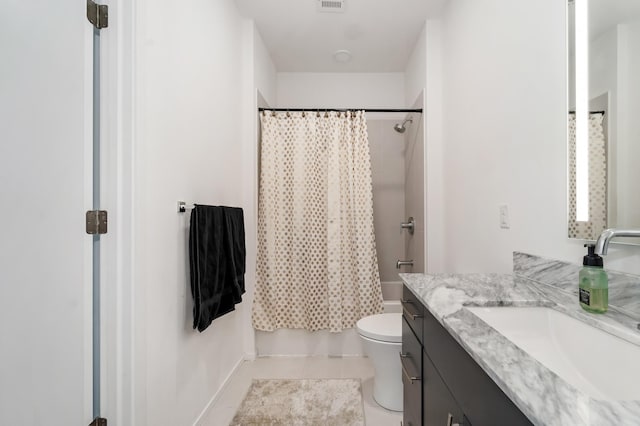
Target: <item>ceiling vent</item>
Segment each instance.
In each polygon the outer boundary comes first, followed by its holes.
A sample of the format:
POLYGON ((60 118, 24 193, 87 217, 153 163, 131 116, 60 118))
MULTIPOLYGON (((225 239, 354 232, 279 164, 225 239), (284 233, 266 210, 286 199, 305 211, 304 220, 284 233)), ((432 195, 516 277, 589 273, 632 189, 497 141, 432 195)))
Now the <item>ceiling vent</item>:
POLYGON ((341 13, 345 12, 346 4, 346 0, 317 0, 317 12, 341 13))

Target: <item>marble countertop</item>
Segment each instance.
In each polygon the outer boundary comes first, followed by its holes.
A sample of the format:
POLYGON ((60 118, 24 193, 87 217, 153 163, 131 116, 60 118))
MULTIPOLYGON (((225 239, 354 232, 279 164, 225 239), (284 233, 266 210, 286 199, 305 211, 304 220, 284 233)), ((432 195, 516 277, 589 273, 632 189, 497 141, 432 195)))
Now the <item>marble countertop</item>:
POLYGON ((412 292, 420 299, 431 313, 450 333, 532 422, 537 425, 640 425, 640 401, 612 401, 596 400, 576 389, 467 310, 464 306, 547 306, 636 344, 640 345, 640 333, 637 328, 638 321, 612 308, 604 315, 589 314, 581 309, 575 295, 557 288, 525 277, 506 274, 400 274, 401 278, 412 292))

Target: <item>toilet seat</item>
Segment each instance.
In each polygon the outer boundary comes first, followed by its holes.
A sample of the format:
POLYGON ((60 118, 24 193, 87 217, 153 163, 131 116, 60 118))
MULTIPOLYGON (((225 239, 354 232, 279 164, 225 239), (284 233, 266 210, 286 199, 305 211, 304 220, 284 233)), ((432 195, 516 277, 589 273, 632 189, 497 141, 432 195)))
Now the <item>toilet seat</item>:
POLYGON ((364 337, 379 341, 391 343, 402 343, 402 313, 387 313, 385 314, 379 314, 366 317, 359 320, 356 325, 359 334, 364 337))

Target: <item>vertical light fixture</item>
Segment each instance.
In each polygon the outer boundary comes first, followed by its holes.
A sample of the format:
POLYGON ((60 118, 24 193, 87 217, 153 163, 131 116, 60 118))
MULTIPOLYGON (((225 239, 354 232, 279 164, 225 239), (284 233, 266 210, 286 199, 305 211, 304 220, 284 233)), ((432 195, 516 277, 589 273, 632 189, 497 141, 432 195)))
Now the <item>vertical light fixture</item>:
POLYGON ((576 62, 575 66, 576 82, 576 221, 585 222, 589 220, 589 71, 589 45, 588 28, 589 24, 588 5, 588 0, 575 0, 575 54, 576 62))

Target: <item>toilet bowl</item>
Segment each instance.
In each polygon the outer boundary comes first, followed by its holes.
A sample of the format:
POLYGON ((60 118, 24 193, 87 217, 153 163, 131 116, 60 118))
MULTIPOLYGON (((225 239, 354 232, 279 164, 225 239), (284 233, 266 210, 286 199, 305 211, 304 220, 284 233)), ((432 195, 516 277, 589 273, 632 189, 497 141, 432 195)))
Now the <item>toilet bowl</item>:
POLYGON ((399 355, 402 345, 402 313, 385 313, 366 317, 359 320, 356 325, 357 330, 363 344, 364 353, 371 359, 375 371, 373 396, 375 401, 384 408, 395 411, 403 411, 403 389, 401 365, 399 355))

